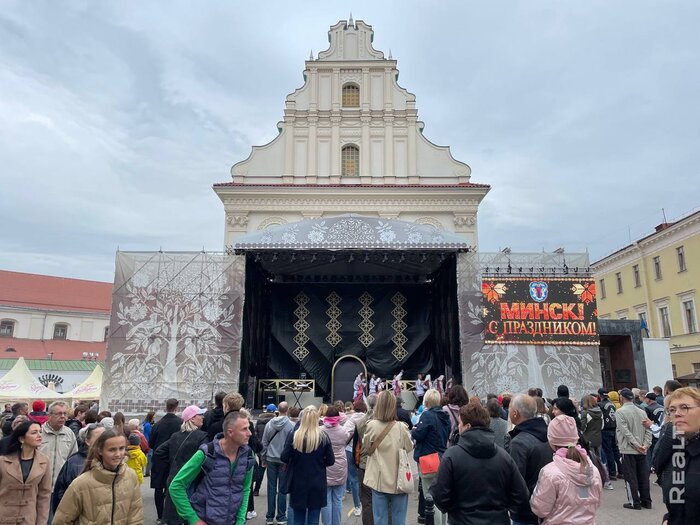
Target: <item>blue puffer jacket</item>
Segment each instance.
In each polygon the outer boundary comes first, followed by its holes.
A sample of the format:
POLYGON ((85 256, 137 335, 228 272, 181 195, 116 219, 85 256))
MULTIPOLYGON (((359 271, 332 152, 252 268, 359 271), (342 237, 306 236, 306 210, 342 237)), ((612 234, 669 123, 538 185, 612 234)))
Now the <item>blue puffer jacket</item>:
POLYGON ((86 461, 89 447, 83 443, 75 454, 69 456, 60 471, 55 484, 51 503, 53 511, 55 512, 64 494, 68 487, 83 471, 86 461))
POLYGON ((441 456, 446 449, 451 427, 449 416, 438 406, 423 412, 417 424, 412 430, 411 435, 416 443, 414 450, 414 459, 418 462, 418 458, 427 455, 437 452, 441 456))

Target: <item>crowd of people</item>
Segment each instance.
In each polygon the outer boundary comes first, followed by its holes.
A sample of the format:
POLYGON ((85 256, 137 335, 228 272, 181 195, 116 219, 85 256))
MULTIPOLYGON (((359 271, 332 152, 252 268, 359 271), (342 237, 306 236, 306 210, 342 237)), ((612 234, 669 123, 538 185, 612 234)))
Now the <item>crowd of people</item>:
POLYGON ((365 525, 406 524, 409 495, 418 489, 420 524, 432 508, 436 524, 594 524, 604 490, 615 490, 615 480, 623 480, 629 511, 651 509, 650 476, 662 487, 666 524, 700 524, 700 391, 670 381, 648 393, 637 389, 599 390, 575 400, 563 384, 553 399, 545 399, 541 390, 533 387, 527 393, 472 396, 459 384, 450 384, 441 392, 427 376, 416 391, 418 406, 410 413, 393 388, 353 394, 354 400, 297 409, 284 402, 269 405, 254 419, 240 394, 219 392, 210 411, 193 405, 180 411, 177 399, 167 400, 164 414, 157 422, 153 411, 140 420, 82 405, 71 407, 59 400, 46 407, 41 401, 6 406, 0 443, 0 499, 4 523, 66 524, 71 523, 143 524, 144 519, 141 483, 149 478, 159 524, 241 525, 256 516, 255 500, 265 479, 267 488, 265 522, 269 525, 341 525, 344 494, 352 494, 353 513, 365 525))

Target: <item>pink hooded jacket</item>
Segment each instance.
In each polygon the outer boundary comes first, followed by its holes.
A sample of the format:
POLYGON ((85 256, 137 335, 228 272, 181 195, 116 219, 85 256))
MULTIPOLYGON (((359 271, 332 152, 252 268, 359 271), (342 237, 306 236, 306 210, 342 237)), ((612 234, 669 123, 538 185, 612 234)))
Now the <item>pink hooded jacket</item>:
POLYGON ((587 457, 588 467, 583 473, 580 463, 555 454, 553 462, 545 466, 540 472, 537 484, 530 500, 532 512, 543 519, 542 525, 594 525, 596 512, 600 505, 602 486, 600 474, 587 457))

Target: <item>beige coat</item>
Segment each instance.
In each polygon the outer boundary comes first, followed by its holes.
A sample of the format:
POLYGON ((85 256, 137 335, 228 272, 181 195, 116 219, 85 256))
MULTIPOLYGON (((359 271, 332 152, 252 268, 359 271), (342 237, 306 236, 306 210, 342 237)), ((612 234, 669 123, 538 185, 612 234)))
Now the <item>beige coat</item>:
POLYGON ((103 468, 99 462, 94 461, 92 469, 76 478, 70 485, 64 495, 56 511, 52 525, 67 525, 71 524, 86 525, 144 525, 143 502, 139 482, 134 471, 125 464, 121 465, 116 473, 103 468))
MULTIPOLYGON (((379 492, 397 494, 398 461, 398 452, 400 448, 405 449, 410 457, 413 449, 413 443, 406 425, 396 421, 393 427, 381 442, 373 454, 367 456, 367 463, 364 478, 364 485, 379 492)), ((363 453, 367 453, 372 444, 379 436, 389 423, 381 422, 377 420, 372 420, 367 423, 362 442, 363 453)))
POLYGON ((38 449, 49 458, 52 474, 51 487, 52 491, 60 471, 69 456, 78 451, 75 434, 70 428, 64 425, 59 431, 53 430, 47 422, 42 425, 42 443, 38 449))
POLYGON ((0 523, 5 524, 46 525, 48 518, 51 493, 51 474, 49 460, 45 455, 37 451, 27 481, 23 481, 18 453, 0 457, 0 523))

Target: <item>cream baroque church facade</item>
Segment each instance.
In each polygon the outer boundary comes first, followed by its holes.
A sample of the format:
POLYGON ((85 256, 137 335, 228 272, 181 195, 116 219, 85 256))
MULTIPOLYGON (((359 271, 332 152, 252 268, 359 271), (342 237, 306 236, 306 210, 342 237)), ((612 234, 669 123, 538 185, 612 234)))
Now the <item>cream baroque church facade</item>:
POLYGON ((215 185, 214 189, 226 208, 225 245, 229 246, 242 235, 277 225, 350 213, 423 224, 464 235, 472 246, 477 247, 477 208, 489 189, 488 185, 470 183, 470 166, 453 158, 448 147, 437 146, 423 136, 423 123, 418 120, 415 96, 397 84, 397 62, 372 47, 373 31, 370 25, 350 19, 331 26, 329 33, 330 48, 305 61, 304 85, 287 96, 283 122, 278 123, 279 135, 268 144, 254 147, 250 156, 232 167, 232 181, 215 185))

